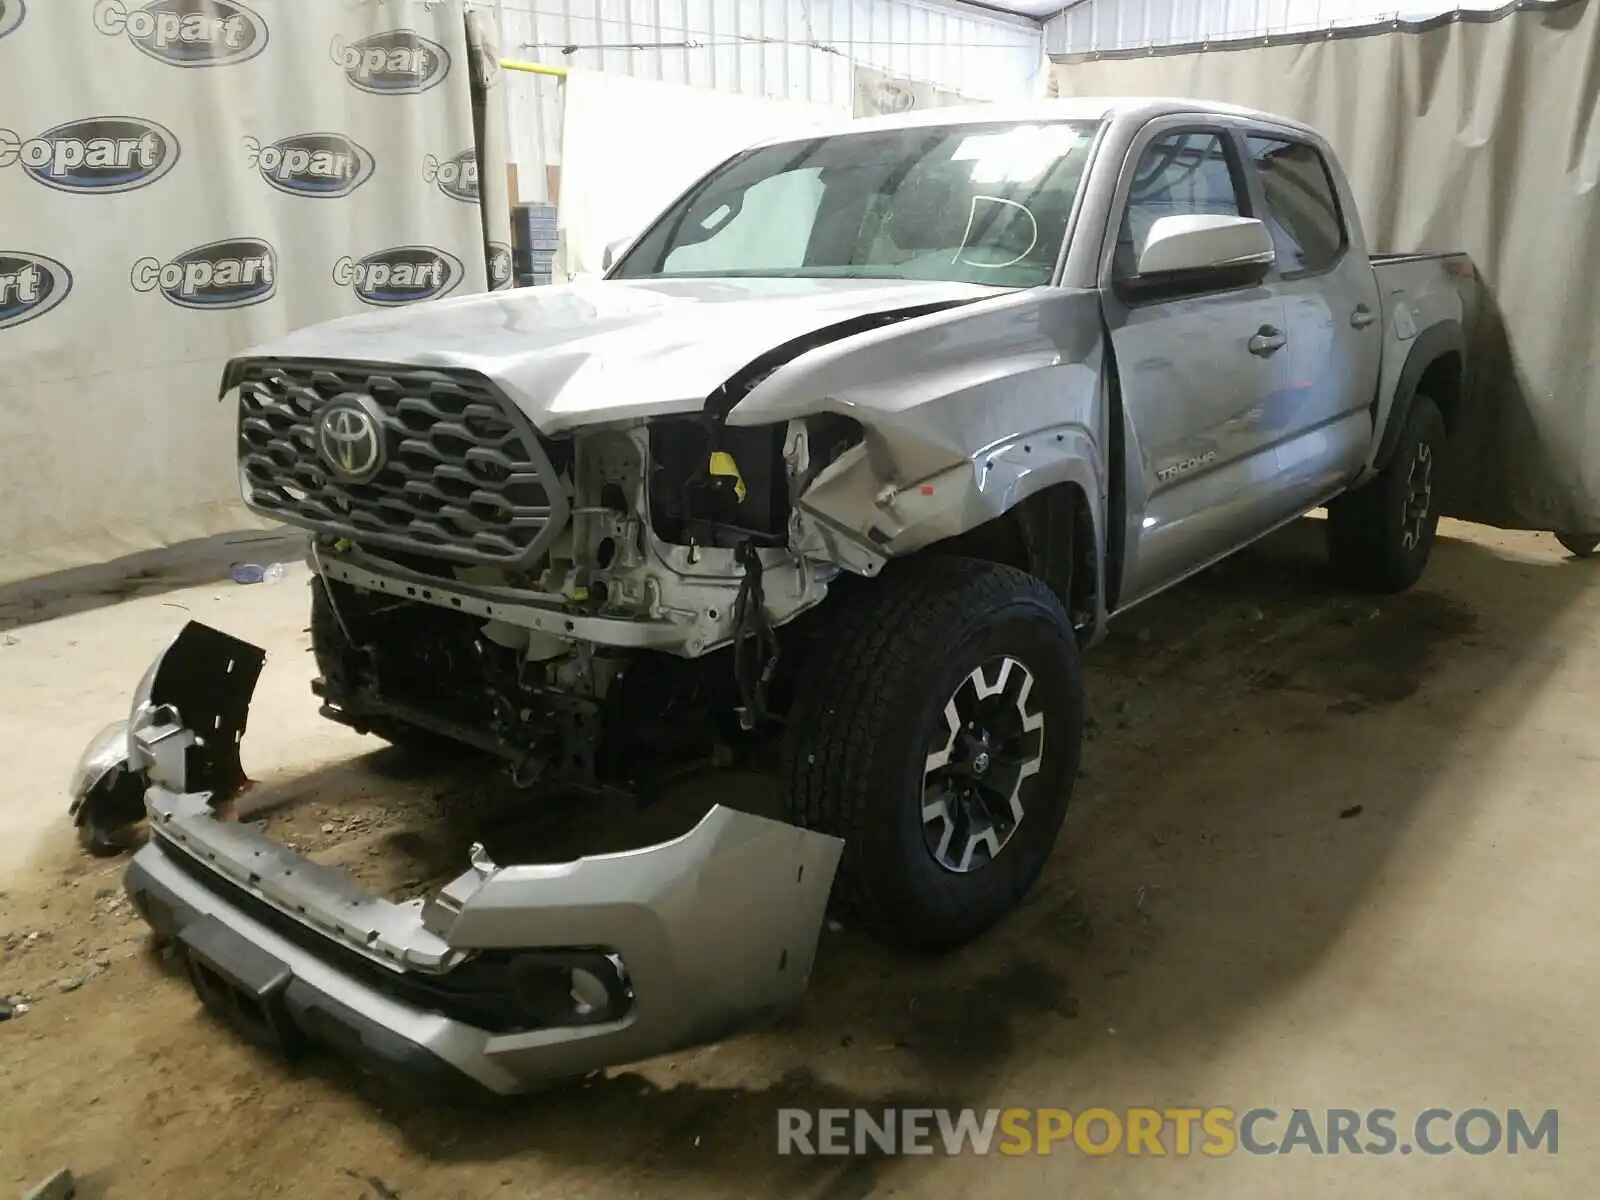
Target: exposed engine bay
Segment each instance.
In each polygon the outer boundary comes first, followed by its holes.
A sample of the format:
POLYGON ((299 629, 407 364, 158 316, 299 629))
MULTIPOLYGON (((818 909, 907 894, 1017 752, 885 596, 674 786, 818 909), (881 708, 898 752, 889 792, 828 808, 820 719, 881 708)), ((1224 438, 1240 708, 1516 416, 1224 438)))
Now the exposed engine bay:
POLYGON ((480 372, 333 359, 248 357, 229 364, 222 391, 239 394, 239 463, 246 501, 256 510, 308 528, 315 589, 312 626, 323 715, 396 742, 436 735, 503 757, 517 781, 637 788, 657 773, 663 758, 718 756, 769 731, 787 687, 776 630, 821 602, 841 569, 871 575, 889 555, 876 526, 848 531, 800 501, 833 487, 848 512, 867 508, 895 528, 884 468, 859 421, 826 407, 750 425, 729 418, 761 384, 810 351, 972 301, 965 296, 859 313, 786 339, 725 377, 693 410, 562 428, 557 420, 533 424, 516 398, 480 372))
MULTIPOLYGON (((839 575, 875 576, 890 560, 939 542, 984 553, 955 539, 996 521, 1043 472, 1082 461, 1065 431, 1036 444, 980 394, 1004 379, 966 380, 966 391, 949 379, 941 322, 975 306, 991 310, 993 337, 1038 339, 1004 292, 972 285, 759 281, 749 296, 790 290, 792 309, 746 298, 746 286, 704 290, 782 314, 754 359, 697 335, 692 371, 650 381, 632 367, 612 366, 604 396, 579 391, 583 375, 605 383, 598 358, 534 359, 538 379, 479 359, 434 366, 382 357, 403 318, 362 319, 376 340, 344 339, 349 357, 323 357, 328 335, 314 330, 291 336, 282 357, 256 354, 229 363, 222 397, 238 396, 239 464, 245 502, 256 511, 310 531, 315 575, 313 628, 323 715, 393 741, 439 736, 498 755, 516 780, 636 789, 641 778, 659 777, 659 756, 720 759, 781 726, 792 671, 804 659, 811 624, 798 618, 821 604, 839 575), (908 392, 903 353, 940 366, 926 383, 928 407, 890 411, 920 393, 908 392), (851 391, 880 379, 899 399, 862 406, 851 391), (920 330, 902 350, 891 326, 920 330), (628 398, 670 387, 672 402, 628 398), (962 408, 970 417, 947 425, 942 412, 962 408)), ((672 293, 624 285, 603 292, 606 305, 642 306, 665 322, 686 302, 672 293)), ((554 337, 578 313, 546 313, 541 336, 554 337)), ((1003 561, 1031 561, 1035 547, 1006 545, 1003 561)))
POLYGON ((516 780, 639 789, 664 761, 713 757, 760 734, 782 695, 776 627, 818 603, 835 573, 790 550, 795 498, 862 437, 857 423, 829 413, 758 428, 727 427, 720 417, 736 398, 720 393, 703 413, 551 438, 548 456, 569 502, 570 517, 539 563, 526 570, 451 565, 405 552, 366 554, 347 539, 318 535, 311 553, 318 575, 312 625, 325 716, 401 741, 423 730, 505 757, 516 780), (395 576, 429 581, 397 587, 395 576))

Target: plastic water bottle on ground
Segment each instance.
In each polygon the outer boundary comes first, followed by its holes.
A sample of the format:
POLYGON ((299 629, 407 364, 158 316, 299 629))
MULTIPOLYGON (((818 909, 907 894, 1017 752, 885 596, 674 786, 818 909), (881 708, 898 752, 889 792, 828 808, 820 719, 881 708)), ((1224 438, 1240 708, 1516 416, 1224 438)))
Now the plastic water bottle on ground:
POLYGON ((275 583, 283 577, 285 567, 284 563, 273 563, 265 566, 248 563, 239 563, 231 567, 231 576, 236 583, 243 585, 262 583, 275 583))

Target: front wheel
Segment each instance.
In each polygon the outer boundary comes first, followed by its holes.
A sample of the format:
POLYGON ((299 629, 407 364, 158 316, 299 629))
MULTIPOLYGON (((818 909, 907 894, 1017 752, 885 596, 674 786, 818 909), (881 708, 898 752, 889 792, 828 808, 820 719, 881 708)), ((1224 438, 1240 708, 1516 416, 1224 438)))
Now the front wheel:
POLYGON ((1393 593, 1407 590, 1421 577, 1434 544, 1439 517, 1436 489, 1439 461, 1448 433, 1438 408, 1428 396, 1415 395, 1407 414, 1405 427, 1391 460, 1370 483, 1333 501, 1328 507, 1328 545, 1335 572, 1348 584, 1368 590, 1393 593))
POLYGON ((1557 532, 1555 536, 1560 544, 1575 558, 1585 559, 1591 556, 1600 545, 1600 536, 1595 535, 1557 532))
POLYGON ((968 559, 931 556, 892 564, 880 578, 837 595, 838 618, 799 678, 783 750, 783 770, 796 823, 840 837, 845 843, 834 891, 834 910, 884 941, 922 950, 946 951, 972 939, 1014 909, 1039 876, 1056 841, 1077 772, 1084 712, 1076 637, 1058 599, 1044 583, 1016 569, 968 559))

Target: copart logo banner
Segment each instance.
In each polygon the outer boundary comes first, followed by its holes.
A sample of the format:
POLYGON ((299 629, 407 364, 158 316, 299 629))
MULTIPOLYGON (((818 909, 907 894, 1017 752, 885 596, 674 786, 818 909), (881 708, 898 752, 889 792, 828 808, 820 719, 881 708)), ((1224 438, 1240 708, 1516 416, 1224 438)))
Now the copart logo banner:
POLYGON ((0 169, 19 165, 33 180, 60 191, 84 194, 116 194, 148 186, 169 173, 178 161, 181 149, 176 136, 162 125, 141 118, 125 116, 96 116, 63 123, 27 139, 10 130, 0 128, 0 169))
POLYGON ((245 140, 248 165, 257 170, 268 184, 288 194, 320 198, 338 198, 347 196, 373 175, 375 164, 372 154, 347 136, 336 133, 307 133, 288 136, 265 146, 252 137, 245 140))
POLYGON ((878 84, 874 92, 873 99, 877 111, 886 115, 900 114, 909 111, 915 107, 915 95, 909 88, 891 81, 885 81, 878 84))
POLYGON ((460 260, 448 252, 434 247, 413 245, 385 249, 358 259, 348 256, 341 257, 334 265, 332 275, 335 284, 352 290, 358 300, 372 306, 391 307, 438 298, 451 292, 464 278, 464 267, 460 260))
POLYGON ((448 159, 441 159, 431 154, 424 156, 423 181, 436 185, 441 193, 453 199, 471 203, 479 202, 479 169, 475 149, 469 148, 448 159))
POLYGON ((336 37, 330 45, 331 59, 344 73, 349 83, 360 90, 377 95, 399 95, 421 93, 441 83, 450 72, 450 57, 445 48, 412 30, 396 30, 377 34, 349 43, 336 37))
POLYGON ((137 292, 159 291, 168 301, 181 307, 202 310, 242 308, 265 301, 275 295, 277 279, 277 253, 271 244, 259 238, 240 237, 221 240, 187 250, 164 263, 155 257, 140 258, 133 266, 129 280, 137 292))
POLYGON ((29 252, 0 249, 0 330, 8 329, 43 315, 63 302, 71 291, 73 282, 71 273, 66 266, 51 258, 29 252))
POLYGON ((0 39, 18 29, 26 16, 26 5, 24 0, 0 0, 0 39))
POLYGON ((506 243, 488 242, 486 257, 490 290, 498 290, 510 286, 513 276, 513 256, 512 247, 506 243))
POLYGON ((136 0, 95 0, 94 26, 106 36, 126 36, 140 51, 161 62, 178 67, 209 67, 233 65, 254 58, 264 50, 269 40, 268 26, 260 15, 235 0, 154 0, 139 7, 136 0))

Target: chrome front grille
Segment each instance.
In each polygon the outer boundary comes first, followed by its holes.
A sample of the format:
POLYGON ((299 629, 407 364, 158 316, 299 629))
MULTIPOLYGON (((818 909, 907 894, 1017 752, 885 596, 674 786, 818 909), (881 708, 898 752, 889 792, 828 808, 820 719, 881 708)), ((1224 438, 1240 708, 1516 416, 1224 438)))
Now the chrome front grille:
POLYGON ((460 563, 518 566, 535 562, 566 521, 569 506, 545 444, 529 422, 481 376, 471 372, 373 364, 259 359, 234 363, 227 381, 239 390, 238 438, 241 482, 247 504, 263 514, 361 544, 407 550, 460 563), (359 406, 377 427, 383 464, 364 482, 347 479, 319 441, 319 422, 330 406, 359 406))

